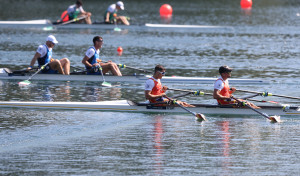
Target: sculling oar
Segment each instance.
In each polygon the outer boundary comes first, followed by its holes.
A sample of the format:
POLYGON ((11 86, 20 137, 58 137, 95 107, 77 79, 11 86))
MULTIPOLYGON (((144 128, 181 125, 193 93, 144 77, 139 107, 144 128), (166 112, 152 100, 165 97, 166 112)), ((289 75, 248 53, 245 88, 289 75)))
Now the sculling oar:
MULTIPOLYGON (((255 101, 256 102, 269 103, 277 104, 281 104, 281 103, 274 101, 258 100, 254 99, 246 98, 246 100, 255 101)), ((243 99, 244 99, 244 98, 243 97, 243 99)))
POLYGON ((26 80, 22 81, 18 83, 20 86, 26 86, 32 83, 28 80, 32 79, 32 77, 33 77, 46 67, 50 62, 47 63, 39 68, 37 71, 26 80))
MULTIPOLYGON (((117 25, 117 22, 115 18, 114 20, 115 26, 114 31, 119 31, 117 32, 121 31, 121 27, 120 29, 117 25)), ((115 17, 115 14, 114 15, 115 17)))
POLYGON ((248 102, 244 102, 234 97, 231 97, 234 99, 238 102, 243 104, 244 105, 245 105, 249 108, 261 115, 266 118, 270 120, 270 121, 275 123, 276 122, 280 122, 280 116, 275 116, 277 115, 273 116, 270 116, 265 113, 263 113, 252 107, 248 104, 246 103, 248 102))
POLYGON ((102 76, 103 81, 101 85, 105 87, 112 87, 112 85, 110 83, 106 82, 104 76, 101 65, 99 63, 99 69, 102 76))
POLYGON ((237 89, 236 91, 245 92, 258 94, 265 97, 268 96, 273 96, 285 98, 295 99, 300 100, 300 97, 294 97, 283 95, 274 94, 267 92, 258 92, 254 91, 244 90, 237 89))
POLYGON ((85 15, 78 18, 75 18, 71 20, 58 24, 57 25, 57 26, 62 25, 68 24, 71 23, 76 22, 80 20, 84 19, 88 16, 85 15))
POLYGON ((206 119, 204 115, 200 113, 196 113, 191 111, 177 102, 177 101, 166 96, 164 96, 175 104, 177 105, 186 111, 190 113, 196 117, 198 121, 205 121, 206 119))
POLYGON ((190 90, 180 89, 168 88, 168 90, 178 91, 185 92, 190 92, 190 94, 193 94, 198 96, 201 95, 214 95, 211 93, 207 93, 199 90, 193 91, 195 90, 190 90))
MULTIPOLYGON (((150 71, 138 68, 125 65, 126 64, 117 64, 119 68, 127 68, 140 71, 146 73, 153 73, 153 71, 150 71)), ((107 61, 102 60, 102 62, 108 63, 107 62, 107 61)))
POLYGON ((150 71, 138 68, 128 66, 124 64, 116 64, 120 67, 118 68, 127 68, 140 71, 146 73, 152 73, 154 72, 150 71))
MULTIPOLYGON (((56 26, 66 25, 67 24, 79 21, 80 20, 84 19, 88 16, 81 16, 83 17, 75 18, 74 19, 64 22, 53 22, 52 24, 56 26)), ((48 27, 44 27, 43 30, 48 31, 50 31, 54 29, 53 26, 46 26, 48 27)))

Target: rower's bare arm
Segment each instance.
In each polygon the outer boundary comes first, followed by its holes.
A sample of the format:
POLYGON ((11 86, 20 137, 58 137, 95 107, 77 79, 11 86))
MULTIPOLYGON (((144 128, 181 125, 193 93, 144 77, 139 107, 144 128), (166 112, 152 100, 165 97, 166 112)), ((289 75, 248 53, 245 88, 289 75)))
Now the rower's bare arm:
POLYGON ((151 91, 149 90, 145 90, 145 98, 148 99, 155 99, 166 96, 166 94, 164 93, 159 95, 155 95, 151 94, 151 91))
POLYGON ((231 97, 222 96, 220 93, 220 90, 216 89, 214 89, 213 98, 216 99, 227 99, 231 97))
POLYGON ((93 65, 92 65, 88 62, 89 58, 88 56, 85 56, 82 61, 83 64, 88 67, 93 67, 93 65))
POLYGON ((105 22, 109 22, 109 20, 110 12, 108 12, 107 11, 106 16, 105 22))
POLYGON ((34 56, 31 61, 30 66, 26 69, 28 70, 32 69, 32 68, 37 60, 37 59, 41 57, 41 54, 37 52, 36 52, 34 56))

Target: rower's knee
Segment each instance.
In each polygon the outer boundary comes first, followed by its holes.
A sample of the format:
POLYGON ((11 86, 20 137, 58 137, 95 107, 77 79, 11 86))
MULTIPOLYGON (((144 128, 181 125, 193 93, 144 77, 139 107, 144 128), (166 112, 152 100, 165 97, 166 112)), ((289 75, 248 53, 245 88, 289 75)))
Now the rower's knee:
POLYGON ((111 62, 110 64, 109 62, 109 68, 114 69, 117 65, 115 63, 111 62))

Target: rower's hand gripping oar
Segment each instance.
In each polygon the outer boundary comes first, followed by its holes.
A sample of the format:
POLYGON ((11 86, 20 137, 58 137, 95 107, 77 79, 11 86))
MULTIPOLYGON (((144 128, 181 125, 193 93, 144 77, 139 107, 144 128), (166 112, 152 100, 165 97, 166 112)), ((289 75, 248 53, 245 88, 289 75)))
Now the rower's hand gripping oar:
POLYGON ((111 83, 106 82, 104 76, 101 65, 99 63, 99 67, 98 68, 102 76, 103 81, 101 85, 105 87, 112 87, 111 83))
POLYGON ((196 113, 191 111, 177 102, 177 101, 166 96, 163 96, 168 99, 173 103, 177 105, 186 111, 190 113, 196 117, 198 121, 206 121, 206 119, 204 115, 200 113, 196 113))
POLYGON ((259 114, 268 119, 272 122, 277 123, 275 122, 280 122, 280 116, 275 116, 277 115, 273 116, 270 116, 265 113, 263 113, 252 107, 246 102, 240 100, 234 97, 231 97, 238 102, 244 104, 242 105, 246 105, 246 106, 259 114))
POLYGON ((32 83, 28 80, 30 80, 37 74, 47 66, 50 62, 42 66, 32 75, 26 80, 22 81, 18 83, 20 86, 26 86, 32 83))
POLYGON ((300 100, 300 97, 294 97, 283 95, 274 94, 267 92, 260 92, 245 90, 236 89, 236 91, 251 93, 259 94, 260 95, 264 97, 269 96, 274 96, 278 97, 287 98, 293 99, 300 100))

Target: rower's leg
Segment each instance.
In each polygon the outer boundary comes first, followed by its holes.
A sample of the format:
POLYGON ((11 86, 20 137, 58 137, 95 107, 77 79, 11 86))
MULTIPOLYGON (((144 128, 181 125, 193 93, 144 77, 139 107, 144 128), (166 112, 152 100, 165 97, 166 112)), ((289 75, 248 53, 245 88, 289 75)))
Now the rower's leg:
POLYGON ((68 58, 62 58, 60 61, 61 64, 65 74, 68 75, 70 74, 70 62, 68 58))
POLYGON ((127 20, 125 16, 119 16, 119 20, 123 23, 121 24, 130 25, 129 21, 127 20))
MULTIPOLYGON (((86 24, 92 24, 91 17, 91 13, 89 12, 88 11, 85 15, 87 16, 84 20, 86 24)), ((82 16, 84 15, 79 15, 82 16)))
POLYGON ((120 72, 119 68, 116 64, 112 62, 107 62, 109 63, 101 63, 101 66, 103 70, 103 74, 108 73, 106 72, 111 71, 113 75, 118 76, 122 76, 121 72, 120 72))
POLYGON ((61 74, 64 74, 64 72, 61 64, 59 60, 58 59, 54 59, 53 61, 48 64, 50 65, 51 69, 56 70, 61 74))

